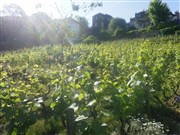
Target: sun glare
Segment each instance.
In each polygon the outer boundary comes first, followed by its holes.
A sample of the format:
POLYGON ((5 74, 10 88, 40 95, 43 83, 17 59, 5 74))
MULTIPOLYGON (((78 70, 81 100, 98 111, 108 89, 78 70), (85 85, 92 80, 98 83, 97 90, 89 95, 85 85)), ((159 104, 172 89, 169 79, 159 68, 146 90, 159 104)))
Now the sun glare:
POLYGON ((22 0, 2 0, 0 3, 0 9, 4 8, 3 7, 3 6, 11 4, 16 4, 20 6, 25 12, 28 15, 32 15, 32 14, 37 12, 39 11, 44 12, 51 16, 52 17, 60 17, 58 11, 57 11, 55 3, 57 4, 58 8, 60 8, 64 14, 70 9, 70 1, 58 0, 29 0, 24 1, 22 0))

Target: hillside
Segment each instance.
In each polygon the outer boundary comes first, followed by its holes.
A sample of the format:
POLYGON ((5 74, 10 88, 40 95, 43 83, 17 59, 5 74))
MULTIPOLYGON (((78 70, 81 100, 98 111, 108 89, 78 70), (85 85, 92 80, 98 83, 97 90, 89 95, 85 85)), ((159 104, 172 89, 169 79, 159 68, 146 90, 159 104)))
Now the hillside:
POLYGON ((65 46, 57 45, 53 46, 35 47, 31 49, 25 49, 0 53, 0 134, 48 134, 66 134, 75 130, 76 134, 91 134, 95 135, 116 134, 120 134, 124 135, 128 133, 133 134, 176 134, 180 133, 178 125, 180 122, 180 88, 179 84, 180 80, 180 43, 175 41, 174 37, 155 37, 157 38, 145 39, 123 40, 108 42, 104 42, 99 45, 95 44, 85 45, 87 44, 81 44, 73 46, 65 46))

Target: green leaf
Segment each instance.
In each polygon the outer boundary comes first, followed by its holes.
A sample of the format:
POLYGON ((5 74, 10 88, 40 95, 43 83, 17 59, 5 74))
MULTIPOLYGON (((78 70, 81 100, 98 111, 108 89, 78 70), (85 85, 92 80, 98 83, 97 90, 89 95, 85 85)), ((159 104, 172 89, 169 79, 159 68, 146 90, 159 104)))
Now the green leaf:
POLYGON ((104 116, 109 117, 111 114, 108 110, 102 109, 100 111, 104 116))
POLYGON ((16 103, 21 102, 21 99, 19 98, 18 97, 15 101, 16 103))
POLYGON ((79 102, 80 101, 84 98, 84 94, 80 93, 78 97, 79 102))
POLYGON ((52 109, 55 107, 56 103, 57 102, 51 102, 50 107, 52 109))
POLYGON ((89 117, 85 117, 84 115, 82 115, 78 116, 75 120, 76 122, 84 120, 85 120, 89 117))
POLYGON ((17 135, 17 129, 13 129, 13 131, 11 135, 17 135))
POLYGON ((93 100, 90 102, 89 102, 87 106, 91 106, 96 103, 96 100, 95 99, 93 100))
POLYGON ((90 78, 91 75, 90 72, 85 71, 87 72, 84 73, 87 78, 90 78))
POLYGON ((1 82, 0 85, 0 87, 5 87, 7 85, 5 83, 1 82))

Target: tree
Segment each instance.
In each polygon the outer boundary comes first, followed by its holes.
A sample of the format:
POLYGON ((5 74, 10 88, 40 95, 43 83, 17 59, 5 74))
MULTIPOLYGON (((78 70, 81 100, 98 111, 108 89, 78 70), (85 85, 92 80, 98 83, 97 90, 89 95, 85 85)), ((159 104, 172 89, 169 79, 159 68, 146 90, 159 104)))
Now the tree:
POLYGON ((51 40, 51 43, 54 36, 52 26, 53 21, 46 13, 42 12, 38 12, 36 13, 35 13, 31 15, 29 21, 30 19, 30 21, 33 25, 35 27, 35 31, 34 31, 38 38, 39 42, 38 44, 49 44, 51 40))
MULTIPOLYGON (((23 11, 21 7, 15 4, 6 5, 1 9, 0 10, 0 46, 0 51, 3 50, 8 50, 17 49, 25 47, 29 47, 37 45, 52 44, 69 44, 76 43, 80 41, 85 38, 88 34, 88 24, 87 20, 83 17, 79 17, 75 18, 75 12, 73 11, 84 10, 85 14, 86 14, 92 10, 97 7, 102 6, 102 4, 98 2, 91 2, 87 4, 85 1, 82 5, 77 5, 70 0, 68 0, 72 2, 72 9, 69 11, 64 11, 63 9, 59 8, 57 4, 55 3, 56 4, 52 7, 56 9, 59 13, 59 19, 53 19, 47 15, 48 14, 42 12, 38 12, 30 16, 27 16, 25 12, 23 11)), ((36 8, 40 8, 42 4, 40 4, 36 6, 36 8)))
POLYGON ((80 39, 85 39, 83 38, 87 37, 88 33, 89 26, 88 28, 88 22, 86 18, 78 16, 76 16, 75 20, 79 23, 80 27, 80 39))
POLYGON ((16 16, 21 17, 26 17, 26 15, 24 11, 23 11, 21 7, 15 4, 9 4, 11 5, 6 5, 2 8, 4 9, 0 11, 0 14, 1 12, 3 16, 9 16, 18 17, 16 16))
POLYGON ((127 27, 126 21, 124 19, 120 18, 115 18, 111 19, 111 20, 108 26, 108 30, 110 33, 116 37, 120 37, 118 36, 123 35, 127 27))
POLYGON ((148 10, 149 17, 152 23, 155 27, 156 29, 160 29, 166 27, 170 21, 172 17, 172 14, 166 3, 162 3, 162 0, 153 0, 150 4, 148 10))
MULTIPOLYGON (((71 44, 81 40, 77 39, 78 34, 79 34, 78 31, 79 32, 78 28, 72 28, 73 24, 74 25, 78 26, 77 25, 75 22, 79 23, 80 27, 80 34, 81 37, 79 38, 84 38, 85 35, 86 37, 87 32, 86 32, 88 29, 88 25, 87 20, 83 17, 78 18, 74 18, 75 12, 82 11, 81 13, 83 13, 84 11, 85 15, 86 15, 95 8, 100 7, 102 6, 102 2, 83 2, 77 3, 71 0, 69 0, 70 4, 71 4, 71 8, 70 10, 68 9, 62 10, 62 6, 61 9, 57 3, 53 3, 56 5, 49 5, 54 8, 58 11, 60 19, 57 19, 53 25, 54 26, 56 26, 56 28, 55 28, 57 33, 56 35, 58 36, 60 43, 65 44, 71 44), (71 42, 72 41, 74 42, 71 42)), ((46 5, 40 4, 39 3, 36 7, 36 8, 40 8, 46 5)))
POLYGON ((3 34, 1 35, 0 44, 3 43, 3 46, 1 46, 1 49, 4 50, 16 49, 20 47, 21 46, 23 46, 26 41, 26 39, 28 31, 24 29, 26 29, 27 28, 28 18, 24 11, 21 8, 21 7, 15 4, 11 4, 9 5, 5 5, 1 11, 0 10, 1 18, 0 29, 3 34))
POLYGON ((113 31, 117 28, 124 29, 126 29, 126 21, 124 19, 120 18, 115 18, 111 19, 111 20, 108 26, 109 31, 110 30, 113 31))
MULTIPOLYGON (((67 13, 71 13, 71 16, 70 18, 73 20, 77 21, 79 23, 80 27, 80 39, 84 39, 87 35, 88 29, 88 21, 83 17, 77 17, 75 20, 72 16, 73 16, 73 12, 77 12, 81 10, 83 14, 84 11, 85 15, 85 16, 91 11, 95 8, 100 7, 102 7, 103 3, 102 5, 102 2, 84 2, 80 4, 79 2, 78 4, 74 2, 71 0, 69 1, 71 1, 72 11, 71 11, 67 13)), ((68 28, 68 32, 67 29, 65 32, 64 30, 65 36, 66 37, 68 37, 68 35, 72 35, 68 33, 72 33, 68 28)), ((60 14, 61 16, 62 14, 62 13, 58 7, 56 3, 56 8, 60 14)), ((63 26, 65 30, 66 28, 69 25, 65 25, 63 26)), ((66 16, 65 17, 66 19, 66 16)))
POLYGON ((74 3, 76 2, 72 2, 72 0, 71 0, 72 9, 73 11, 77 11, 82 10, 85 14, 86 12, 86 15, 95 8, 100 7, 104 6, 103 5, 102 2, 82 2, 82 4, 81 5, 74 3))

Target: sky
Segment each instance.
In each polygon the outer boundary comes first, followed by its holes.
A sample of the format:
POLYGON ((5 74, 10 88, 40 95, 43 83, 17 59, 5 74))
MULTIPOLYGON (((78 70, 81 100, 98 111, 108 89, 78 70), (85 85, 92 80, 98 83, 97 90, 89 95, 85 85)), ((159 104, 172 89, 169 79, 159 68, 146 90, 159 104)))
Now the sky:
MULTIPOLYGON (((80 11, 75 13, 73 12, 75 14, 81 16, 86 17, 88 21, 90 27, 92 24, 92 16, 98 13, 108 14, 112 16, 112 17, 116 17, 123 18, 128 22, 129 22, 131 17, 132 18, 136 15, 134 14, 144 10, 147 10, 150 2, 152 0, 101 0, 99 1, 103 3, 103 7, 94 8, 93 11, 87 12, 80 11)), ((58 18, 61 17, 61 16, 57 11, 55 4, 56 3, 61 12, 61 13, 63 17, 69 16, 72 13, 70 0, 1 0, 0 5, 0 9, 2 9, 3 5, 7 5, 13 3, 17 4, 18 5, 25 11, 27 15, 30 15, 38 11, 42 11, 47 13, 49 15, 54 18, 58 18), (38 4, 42 4, 40 8, 36 8, 38 4)), ((180 11, 180 0, 163 0, 163 2, 167 3, 168 6, 173 13, 176 11, 180 11)), ((95 0, 73 0, 71 1, 77 4, 82 5, 84 1, 88 4, 91 2, 98 2, 95 0)))

